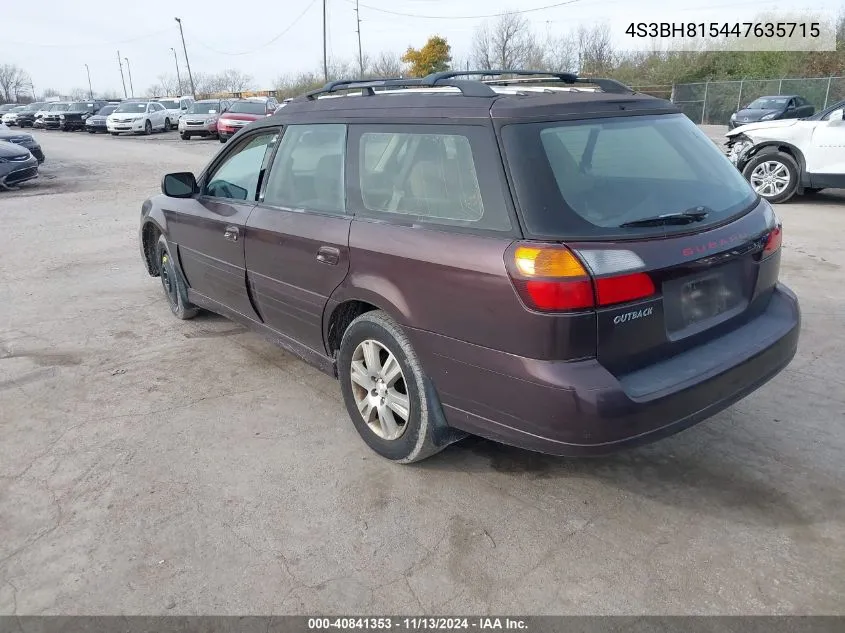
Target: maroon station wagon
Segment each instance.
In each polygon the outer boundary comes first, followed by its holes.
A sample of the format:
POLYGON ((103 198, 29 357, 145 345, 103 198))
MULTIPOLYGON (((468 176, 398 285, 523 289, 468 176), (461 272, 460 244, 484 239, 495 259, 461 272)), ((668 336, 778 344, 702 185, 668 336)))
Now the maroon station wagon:
POLYGON ((423 459, 469 433, 555 455, 595 454, 655 439, 685 429, 748 395, 782 370, 796 354, 801 316, 796 296, 778 281, 783 230, 777 217, 710 140, 671 103, 637 93, 615 81, 526 71, 443 72, 420 79, 333 82, 238 132, 201 174, 175 173, 163 177, 162 193, 143 203, 140 232, 142 255, 149 275, 159 276, 174 315, 185 320, 204 308, 250 326, 293 353, 339 379, 345 405, 360 436, 378 454, 404 464, 423 459), (480 75, 509 77, 481 82, 466 78, 480 75), (532 74, 544 84, 512 78, 532 74))

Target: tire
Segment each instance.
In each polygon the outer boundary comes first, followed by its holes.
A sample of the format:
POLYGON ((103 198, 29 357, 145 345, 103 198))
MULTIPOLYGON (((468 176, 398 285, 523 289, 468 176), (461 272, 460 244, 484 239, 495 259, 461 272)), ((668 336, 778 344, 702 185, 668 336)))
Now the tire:
POLYGON ((218 137, 219 142, 221 143, 225 143, 227 139, 223 137, 218 137))
POLYGON ((171 130, 172 128, 171 123, 169 118, 166 118, 164 124, 164 128, 163 126, 162 132, 167 132, 171 130))
POLYGON ((357 431, 367 445, 382 457, 403 464, 420 461, 442 450, 446 444, 438 445, 435 441, 435 413, 431 405, 437 406, 426 389, 426 380, 416 354, 409 341, 396 322, 382 311, 370 311, 356 318, 344 332, 338 355, 338 374, 347 411, 357 431), (393 381, 373 382, 372 376, 382 376, 386 367, 392 367, 398 363, 399 377, 393 370, 393 381), (403 422, 403 415, 384 402, 393 399, 398 409, 408 411, 403 422), (368 407, 366 420, 358 405, 359 400, 368 407), (353 363, 358 366, 359 371, 353 371, 353 363), (362 380, 367 385, 373 389, 362 387, 362 380), (359 378, 353 384, 353 373, 359 378))
POLYGON ((145 123, 144 132, 144 134, 148 136, 152 134, 153 130, 151 122, 148 119, 145 123))
POLYGON ((91 129, 93 130, 88 130, 88 133, 91 134, 96 134, 96 130, 91 129))
POLYGON ((183 133, 181 134, 180 135, 181 139, 186 141, 190 140, 191 136, 191 135, 183 133))
POLYGON ((117 132, 111 132, 111 135, 113 136, 117 136, 120 134, 117 132))
POLYGON ((785 202, 794 196, 798 188, 800 171, 796 161, 788 154, 781 152, 768 152, 753 157, 743 169, 743 174, 758 194, 769 202, 775 204, 785 202))
POLYGON ((166 240, 163 235, 159 237, 156 249, 156 255, 159 266, 161 280, 163 289, 172 313, 180 320, 186 320, 194 318, 199 310, 187 301, 187 290, 176 269, 169 251, 166 240))

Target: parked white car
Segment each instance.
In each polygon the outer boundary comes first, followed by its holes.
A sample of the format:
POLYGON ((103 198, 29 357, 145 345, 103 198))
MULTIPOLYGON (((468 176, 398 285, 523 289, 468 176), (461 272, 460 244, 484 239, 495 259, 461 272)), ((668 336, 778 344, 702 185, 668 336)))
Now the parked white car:
POLYGON ((156 99, 157 102, 164 106, 170 121, 171 128, 177 128, 180 117, 187 113, 190 107, 194 103, 194 99, 190 97, 168 97, 156 99))
POLYGON ((749 124, 728 131, 727 155, 748 180, 759 195, 772 203, 784 202, 795 195, 810 194, 828 188, 845 188, 845 122, 843 116, 845 101, 841 101, 806 119, 776 120, 749 124))
POLYGON ((17 124, 17 119, 18 113, 23 111, 27 109, 27 105, 20 105, 3 114, 0 120, 4 124, 9 126, 13 126, 17 124))
POLYGON ((115 136, 121 133, 141 133, 149 135, 156 131, 168 131, 171 127, 171 119, 163 105, 155 101, 124 101, 118 105, 114 112, 108 116, 106 123, 107 131, 115 136))

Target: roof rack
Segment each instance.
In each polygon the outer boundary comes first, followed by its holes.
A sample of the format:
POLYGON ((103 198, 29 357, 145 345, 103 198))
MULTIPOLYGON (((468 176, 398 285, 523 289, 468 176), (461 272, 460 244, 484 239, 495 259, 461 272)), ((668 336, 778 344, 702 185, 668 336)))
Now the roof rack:
POLYGON ((577 84, 594 84, 606 92, 620 94, 635 94, 634 90, 618 81, 604 78, 582 78, 572 73, 561 73, 533 70, 487 70, 448 71, 432 73, 422 78, 386 78, 330 81, 320 88, 297 97, 294 101, 312 101, 320 96, 342 91, 360 89, 362 95, 373 96, 376 88, 451 87, 458 88, 464 96, 485 97, 493 97, 498 95, 488 84, 499 85, 507 85, 508 79, 489 80, 485 81, 456 79, 456 77, 515 75, 548 77, 547 81, 557 81, 571 85, 577 84))
POLYGON ((637 93, 632 88, 614 79, 590 77, 580 77, 573 73, 561 73, 538 70, 476 70, 472 71, 449 71, 432 74, 422 79, 436 82, 442 78, 450 78, 458 76, 481 76, 504 75, 515 75, 520 78, 509 78, 488 80, 482 82, 489 85, 506 85, 530 81, 558 81, 569 85, 580 84, 596 85, 605 92, 619 94, 633 94, 637 93), (527 76, 531 79, 521 79, 527 76))

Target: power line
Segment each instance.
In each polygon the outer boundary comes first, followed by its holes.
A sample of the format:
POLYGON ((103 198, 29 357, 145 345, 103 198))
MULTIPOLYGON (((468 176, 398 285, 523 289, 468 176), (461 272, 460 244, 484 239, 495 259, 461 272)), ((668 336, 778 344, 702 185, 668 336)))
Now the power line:
POLYGON ((129 43, 156 36, 169 32, 171 29, 164 29, 129 39, 111 42, 99 43, 88 41, 83 43, 65 44, 47 44, 28 42, 18 42, 11 40, 4 40, 5 42, 22 46, 30 46, 56 48, 96 47, 97 46, 111 46, 129 43))
MULTIPOLYGON (((527 9, 522 9, 489 14, 456 16, 434 15, 424 15, 395 11, 381 8, 361 3, 360 6, 374 11, 398 16, 422 19, 440 19, 445 20, 468 19, 477 19, 497 17, 510 14, 520 14, 541 11, 555 8, 580 2, 582 0, 566 0, 566 1, 544 6, 527 9)), ((348 2, 355 4, 355 0, 345 0, 348 2)))
POLYGON ((211 51, 218 54, 236 56, 249 55, 269 46, 277 41, 294 27, 317 2, 317 0, 312 0, 299 15, 282 31, 269 41, 253 49, 246 51, 238 52, 222 51, 209 46, 201 41, 196 40, 198 44, 211 51))

